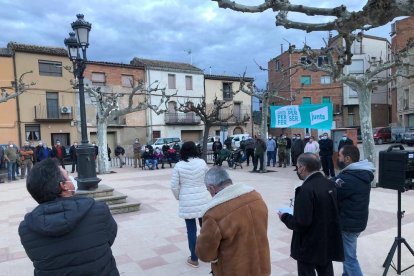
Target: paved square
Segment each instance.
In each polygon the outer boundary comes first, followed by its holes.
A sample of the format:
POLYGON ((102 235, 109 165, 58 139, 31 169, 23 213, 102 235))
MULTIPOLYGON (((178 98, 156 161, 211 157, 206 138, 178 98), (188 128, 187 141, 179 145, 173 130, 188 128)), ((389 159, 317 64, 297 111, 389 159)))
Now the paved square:
MULTIPOLYGON (((193 268, 185 264, 189 254, 184 221, 177 216, 178 205, 169 188, 172 169, 168 168, 152 171, 124 167, 113 169, 118 173, 99 176, 105 184, 141 202, 141 212, 114 215, 119 227, 117 238, 112 248, 121 275, 177 276, 182 275, 209 275, 209 264, 200 262, 200 268, 193 268)), ((296 262, 289 257, 291 232, 279 221, 276 213, 278 208, 289 204, 289 200, 294 194, 294 187, 300 183, 292 167, 278 168, 278 172, 271 172, 264 174, 250 173, 251 167, 228 169, 235 183, 244 183, 252 186, 261 193, 269 209, 269 225, 268 234, 271 251, 272 275, 280 276, 287 275, 296 275, 296 262)), ((38 205, 26 191, 24 179, 10 183, 0 184, 0 275, 33 275, 33 268, 22 247, 17 232, 18 225, 25 213, 38 205)), ((368 226, 359 239, 358 250, 359 258, 364 275, 373 276, 383 275, 382 265, 397 234, 397 191, 376 188, 372 190, 368 226)), ((402 235, 414 248, 414 192, 409 191, 402 194, 402 209, 406 211, 402 223, 402 235)), ((414 264, 414 258, 403 246, 402 253, 402 267, 404 268, 414 264)), ((335 275, 340 275, 342 271, 341 263, 334 263, 335 275)), ((414 268, 403 273, 403 275, 414 275, 414 268)), ((398 275, 391 267, 387 275, 398 275)))

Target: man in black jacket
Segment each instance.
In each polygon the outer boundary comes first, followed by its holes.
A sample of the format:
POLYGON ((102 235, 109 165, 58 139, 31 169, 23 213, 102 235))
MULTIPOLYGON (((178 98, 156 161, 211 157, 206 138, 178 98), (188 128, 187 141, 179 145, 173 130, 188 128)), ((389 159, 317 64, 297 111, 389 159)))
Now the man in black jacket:
POLYGON ((356 252, 357 248, 357 239, 361 232, 365 230, 368 220, 371 183, 374 178, 375 166, 366 160, 359 161, 360 155, 358 148, 353 145, 345 145, 340 150, 337 161, 337 165, 341 170, 336 178, 336 182, 339 205, 345 260, 343 264, 343 275, 350 275, 361 276, 363 275, 358 261, 356 252))
POLYGON ((124 148, 119 144, 118 144, 115 149, 115 157, 117 160, 118 158, 120 163, 120 167, 121 169, 124 164, 125 166, 125 161, 123 159, 125 152, 124 148))
POLYGON ((324 174, 328 177, 335 177, 335 173, 334 169, 333 160, 332 155, 333 157, 333 141, 329 138, 327 133, 324 133, 320 140, 318 141, 319 145, 319 150, 320 148, 319 154, 324 174))
POLYGON ((75 189, 74 184, 70 179, 67 172, 59 166, 56 160, 48 158, 36 164, 27 178, 26 186, 30 194, 39 204, 34 210, 26 214, 24 219, 20 224, 18 231, 23 246, 34 267, 34 275, 97 275, 118 276, 119 274, 111 249, 117 233, 117 225, 111 214, 107 205, 88 197, 79 197, 73 196, 75 189))
POLYGON ((335 184, 334 182, 325 178, 323 174, 319 171, 321 167, 320 161, 316 155, 312 153, 305 153, 300 155, 297 161, 297 174, 300 179, 304 181, 302 185, 296 189, 293 215, 286 213, 278 213, 281 220, 289 229, 293 230, 293 234, 291 244, 291 257, 297 261, 299 276, 315 275, 315 269, 319 276, 334 276, 332 261, 343 261, 344 256, 341 232, 337 207, 337 198, 335 184))
POLYGON ((300 134, 296 134, 298 135, 293 135, 292 142, 291 152, 292 160, 292 165, 295 166, 295 171, 297 170, 296 166, 297 164, 297 160, 300 154, 302 154, 304 151, 304 143, 302 139, 300 134))
POLYGON ((341 140, 339 141, 338 148, 338 152, 339 152, 341 148, 345 145, 353 145, 353 140, 349 138, 348 137, 346 133, 343 133, 341 140))

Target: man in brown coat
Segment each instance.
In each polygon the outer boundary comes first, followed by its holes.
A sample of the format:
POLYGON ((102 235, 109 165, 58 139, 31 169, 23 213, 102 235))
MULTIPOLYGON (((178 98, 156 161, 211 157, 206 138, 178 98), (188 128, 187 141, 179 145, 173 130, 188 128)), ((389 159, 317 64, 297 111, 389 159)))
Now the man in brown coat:
POLYGON ((240 184, 233 184, 227 172, 222 167, 213 167, 206 174, 205 179, 205 183, 208 190, 213 197, 208 204, 203 217, 202 226, 196 245, 196 254, 202 261, 211 262, 212 271, 214 276, 251 275, 259 276, 271 274, 270 253, 267 235, 268 215, 268 209, 260 194, 251 187, 240 184))

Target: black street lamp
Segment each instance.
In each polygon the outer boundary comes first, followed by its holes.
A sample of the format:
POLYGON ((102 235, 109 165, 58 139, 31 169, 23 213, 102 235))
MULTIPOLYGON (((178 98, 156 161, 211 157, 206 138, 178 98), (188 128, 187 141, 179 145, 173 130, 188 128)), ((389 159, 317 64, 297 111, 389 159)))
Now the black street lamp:
POLYGON ((78 189, 83 190, 96 189, 101 179, 96 177, 95 158, 95 148, 89 144, 87 135, 86 112, 85 107, 84 84, 84 78, 83 74, 86 67, 87 58, 86 57, 86 50, 89 45, 89 33, 91 29, 91 24, 84 20, 84 15, 78 13, 77 20, 71 24, 72 28, 74 32, 69 33, 70 37, 65 39, 64 42, 67 48, 69 58, 73 64, 73 75, 78 79, 80 111, 81 133, 81 145, 78 146, 76 150, 77 158, 77 165, 78 175, 77 179, 78 185, 78 189))

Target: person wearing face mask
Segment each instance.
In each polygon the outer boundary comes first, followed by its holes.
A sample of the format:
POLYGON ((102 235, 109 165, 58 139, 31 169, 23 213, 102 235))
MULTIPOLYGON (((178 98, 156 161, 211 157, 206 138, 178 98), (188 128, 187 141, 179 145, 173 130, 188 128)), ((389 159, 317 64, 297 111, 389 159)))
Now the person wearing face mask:
POLYGON ((40 141, 38 146, 37 147, 36 158, 37 156, 37 162, 39 162, 50 157, 51 157, 51 150, 47 145, 46 143, 43 143, 40 141))
POLYGON ((319 152, 320 151, 318 142, 315 141, 314 136, 310 136, 309 140, 306 144, 304 150, 305 154, 306 152, 311 153, 318 154, 319 152))
POLYGON ((115 149, 115 159, 118 159, 120 163, 120 167, 121 169, 124 164, 125 166, 125 161, 122 159, 124 159, 125 149, 120 145, 122 144, 118 144, 115 149))
POLYGON ((34 155, 34 153, 31 147, 30 148, 30 143, 27 141, 25 141, 24 146, 20 149, 21 161, 21 179, 24 179, 27 171, 27 175, 29 174, 33 165, 34 155))
POLYGON ((77 157, 76 148, 78 147, 78 143, 75 141, 72 146, 71 146, 69 150, 69 154, 71 158, 72 166, 71 173, 75 173, 73 172, 77 171, 76 162, 77 164, 77 157))
POLYGON ((66 153, 65 147, 62 145, 61 144, 60 140, 56 140, 56 144, 52 147, 52 150, 51 157, 57 158, 60 162, 61 166, 65 169, 64 162, 63 163, 64 157, 66 153))
POLYGON ((39 205, 30 212, 26 214, 18 229, 19 236, 27 255, 33 263, 35 275, 119 275, 111 249, 117 234, 117 225, 111 214, 107 205, 103 202, 96 201, 92 198, 83 196, 74 196, 75 188, 74 184, 66 171, 59 164, 59 160, 48 158, 34 165, 26 181, 27 190, 33 198, 39 205))
POLYGON ((303 181, 302 185, 296 188, 295 193, 295 201, 293 214, 278 212, 279 218, 293 233, 291 243, 291 257, 297 261, 298 276, 302 276, 315 275, 315 269, 319 276, 334 276, 332 261, 343 261, 344 255, 342 239, 339 218, 336 187, 334 182, 328 179, 320 172, 321 164, 318 156, 312 153, 302 153, 297 160, 297 176, 303 181))
POLYGON ((279 163, 278 167, 282 167, 282 163, 283 165, 283 167, 286 168, 286 153, 287 143, 286 136, 285 134, 281 134, 281 135, 277 142, 278 154, 279 163))
POLYGON ((164 169, 164 155, 162 151, 163 150, 161 150, 157 147, 156 146, 154 153, 154 158, 157 162, 156 167, 156 169, 160 169, 158 168, 158 164, 162 163, 161 164, 161 168, 164 169))
POLYGON ((337 194, 340 208, 339 209, 345 258, 343 265, 343 275, 363 276, 357 257, 357 239, 361 232, 365 230, 368 220, 371 183, 374 178, 375 166, 367 160, 359 161, 360 155, 358 148, 353 145, 344 145, 338 154, 337 165, 341 170, 335 179, 337 188, 337 194))
POLYGON ((352 139, 348 138, 346 133, 345 132, 342 136, 342 137, 338 145, 338 152, 339 152, 341 148, 345 145, 352 145, 354 144, 352 139))
POLYGON ((329 138, 327 133, 324 133, 319 141, 318 140, 320 150, 319 155, 321 160, 322 166, 323 171, 326 177, 335 177, 335 174, 333 160, 333 141, 329 138))

